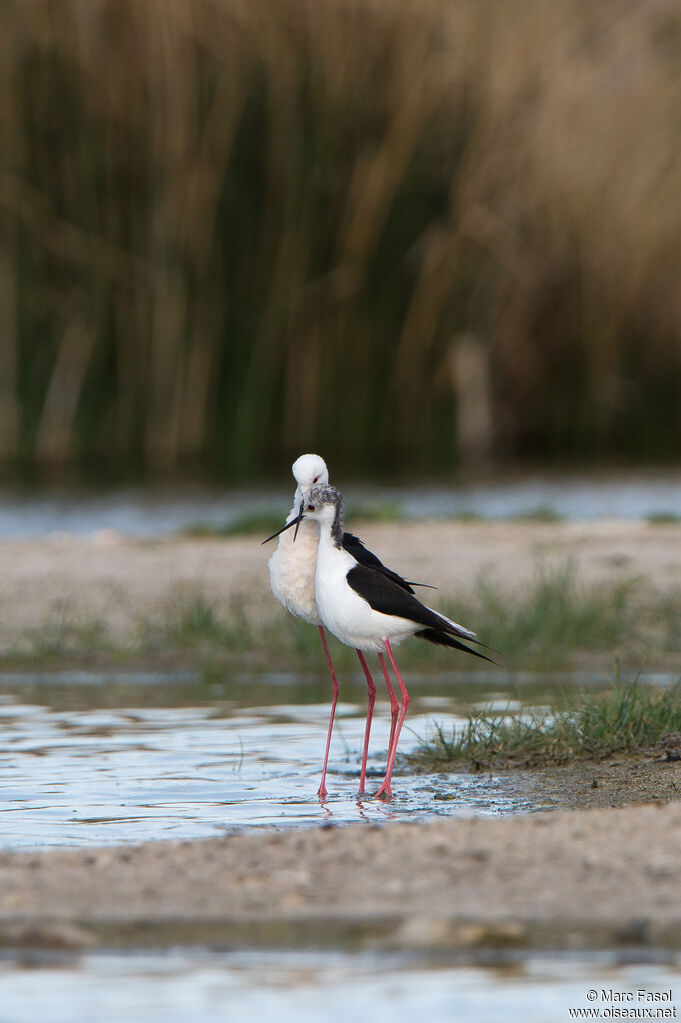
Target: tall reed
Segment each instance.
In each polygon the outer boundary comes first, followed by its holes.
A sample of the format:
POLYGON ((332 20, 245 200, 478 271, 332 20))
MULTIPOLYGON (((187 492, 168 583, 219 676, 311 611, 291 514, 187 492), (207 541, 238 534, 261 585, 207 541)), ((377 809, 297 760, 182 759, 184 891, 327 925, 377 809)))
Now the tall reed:
POLYGON ((204 466, 222 475, 255 474, 303 449, 320 448, 338 465, 452 464, 465 454, 505 456, 673 455, 681 425, 681 158, 681 11, 674 0, 629 1, 446 0, 44 0, 6 0, 0 7, 0 464, 9 467, 170 471, 204 466), (484 438, 476 444, 474 413, 484 403, 484 438))

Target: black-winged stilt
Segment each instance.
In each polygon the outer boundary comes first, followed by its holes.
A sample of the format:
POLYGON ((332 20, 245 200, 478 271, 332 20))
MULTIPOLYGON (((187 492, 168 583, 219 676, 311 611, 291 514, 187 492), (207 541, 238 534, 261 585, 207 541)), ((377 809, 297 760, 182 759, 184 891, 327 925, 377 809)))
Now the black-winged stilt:
MULTIPOLYGON (((389 677, 382 651, 386 651, 400 688, 401 700, 397 722, 393 719, 385 778, 376 795, 392 797, 391 779, 399 738, 409 703, 409 695, 393 655, 392 646, 413 635, 490 660, 461 641, 479 643, 475 634, 421 603, 413 594, 370 565, 360 563, 343 545, 343 497, 334 487, 317 484, 307 491, 301 524, 310 519, 319 523, 318 551, 316 560, 315 591, 317 611, 323 625, 342 642, 357 649, 358 652, 377 651, 387 682, 389 677)), ((283 529, 288 529, 296 523, 296 516, 283 529)))
MULTIPOLYGON (((290 613, 318 627, 332 680, 332 700, 322 775, 318 795, 322 797, 327 794, 325 779, 339 687, 315 597, 316 562, 319 543, 319 526, 315 520, 302 514, 312 488, 316 485, 328 486, 328 471, 325 461, 317 454, 303 454, 293 463, 292 472, 297 484, 292 508, 287 517, 285 526, 262 543, 279 536, 278 547, 269 561, 270 584, 273 593, 290 613), (285 531, 296 525, 294 537, 285 531)), ((412 584, 388 568, 363 545, 362 541, 351 533, 343 532, 341 544, 352 558, 353 563, 365 565, 408 593, 413 593, 412 584)), ((359 793, 364 795, 369 740, 375 699, 376 687, 361 649, 357 648, 357 654, 368 686, 368 705, 360 780, 359 793)), ((391 743, 396 728, 399 706, 382 653, 379 656, 391 703, 391 743)))

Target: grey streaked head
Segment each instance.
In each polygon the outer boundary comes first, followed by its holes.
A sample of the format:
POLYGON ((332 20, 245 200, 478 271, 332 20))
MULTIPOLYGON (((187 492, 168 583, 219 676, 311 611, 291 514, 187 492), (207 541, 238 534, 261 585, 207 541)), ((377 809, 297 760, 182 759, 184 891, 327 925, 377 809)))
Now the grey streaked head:
POLYGON ((304 510, 304 515, 322 520, 327 518, 331 520, 330 510, 333 509, 333 517, 331 527, 331 536, 337 546, 342 546, 344 502, 342 495, 337 489, 329 485, 317 484, 310 490, 304 510))
POLYGON ((332 504, 336 507, 343 506, 343 499, 341 493, 334 487, 328 484, 322 484, 321 483, 312 487, 309 494, 310 501, 320 506, 332 504))

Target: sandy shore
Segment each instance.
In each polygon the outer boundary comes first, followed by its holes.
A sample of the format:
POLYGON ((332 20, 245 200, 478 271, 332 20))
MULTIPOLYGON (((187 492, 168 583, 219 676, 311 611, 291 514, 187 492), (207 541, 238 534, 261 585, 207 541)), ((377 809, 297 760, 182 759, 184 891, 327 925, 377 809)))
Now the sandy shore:
POLYGON ((0 942, 6 945, 29 944, 83 947, 103 943, 172 943, 185 941, 290 943, 303 940, 329 944, 360 941, 392 947, 450 947, 470 950, 503 946, 565 947, 649 943, 679 947, 681 938, 681 806, 671 805, 541 814, 512 818, 440 820, 425 824, 359 825, 254 833, 192 843, 154 843, 135 847, 0 855, 0 942))

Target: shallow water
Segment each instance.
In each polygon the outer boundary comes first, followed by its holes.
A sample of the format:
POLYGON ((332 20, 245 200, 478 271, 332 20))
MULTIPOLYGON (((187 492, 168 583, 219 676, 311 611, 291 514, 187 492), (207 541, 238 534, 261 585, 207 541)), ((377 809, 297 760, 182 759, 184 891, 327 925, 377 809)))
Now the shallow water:
MULTIPOLYGON (((300 703, 298 680, 280 678, 269 689, 270 702, 247 703, 248 679, 229 687, 203 687, 198 679, 156 676, 102 677, 80 674, 69 683, 68 672, 52 676, 6 676, 0 679, 0 727, 4 736, 0 756, 0 846, 18 848, 54 845, 85 845, 208 837, 246 826, 425 818, 442 814, 496 814, 530 810, 528 802, 505 794, 503 780, 490 775, 394 775, 395 797, 391 803, 356 797, 366 709, 363 702, 339 702, 329 764, 328 799, 322 803, 316 796, 329 712, 329 702, 300 703)), ((467 701, 430 695, 425 690, 438 684, 431 679, 428 686, 416 688, 401 748, 408 749, 432 728, 433 717, 448 728, 463 722, 459 708, 467 701)), ((370 792, 377 789, 384 770, 390 722, 386 706, 377 705, 368 766, 370 792)))
MULTIPOLYGON (((328 694, 320 681, 285 675, 237 676, 216 685, 191 675, 62 673, 0 675, 0 847, 13 849, 206 837, 261 825, 300 826, 323 822, 414 820, 441 815, 530 812, 532 803, 507 789, 507 777, 483 774, 395 775, 395 799, 389 804, 356 797, 365 708, 361 679, 349 679, 331 750, 328 800, 322 805, 315 796, 327 726, 328 694)), ((270 1019, 272 1023, 410 1021, 422 1015, 432 1023, 461 1019, 484 1023, 549 1023, 570 1018, 569 1008, 606 1008, 613 1003, 587 1001, 587 990, 672 991, 672 1009, 681 995, 679 956, 668 952, 656 962, 654 950, 643 950, 648 961, 623 963, 614 952, 552 956, 488 951, 472 962, 446 954, 334 949, 334 934, 328 934, 328 949, 213 949, 203 947, 76 953, 0 952, 0 1021, 9 1023, 205 1023, 217 1019, 270 1019)), ((477 673, 413 678, 413 703, 401 747, 411 749, 435 721, 451 727, 474 705, 545 704, 560 687, 608 684, 601 676, 477 673)), ((371 790, 378 786, 384 767, 389 719, 385 700, 378 703, 370 756, 371 790)), ((656 683, 673 683, 673 676, 655 676, 656 683)))
POLYGON ((533 955, 524 961, 488 967, 429 962, 409 954, 299 950, 214 952, 204 949, 177 949, 162 953, 101 953, 72 959, 0 960, 0 993, 3 1023, 130 1023, 207 1023, 219 1019, 266 1019, 282 1023, 316 1023, 321 1019, 350 1023, 367 1020, 408 1023, 420 1017, 432 1023, 449 1023, 454 1019, 484 1023, 557 1023, 571 1019, 570 1009, 654 1006, 675 1009, 681 1002, 679 960, 619 964, 611 953, 552 956, 533 955), (650 1002, 639 991, 662 997, 664 1001, 650 1002), (611 1001, 610 992, 621 994, 625 1001, 611 1001), (596 992, 596 999, 590 1002, 588 992, 596 992))
MULTIPOLYGON (((633 473, 553 474, 545 473, 499 478, 494 481, 465 484, 432 483, 384 485, 355 484, 345 480, 336 481, 345 490, 349 510, 375 505, 392 507, 407 517, 449 517, 470 514, 499 519, 535 513, 539 510, 569 519, 594 519, 602 517, 641 519, 661 513, 681 517, 681 476, 678 472, 645 470, 633 473)), ((214 527, 230 524, 243 515, 266 511, 284 515, 291 503, 292 481, 285 471, 275 487, 229 489, 203 486, 186 486, 173 488, 121 487, 96 490, 58 488, 49 490, 18 491, 7 488, 0 490, 0 539, 41 536, 56 532, 86 534, 107 528, 132 536, 155 536, 171 533, 199 523, 214 527)))
MULTIPOLYGON (((208 684, 190 675, 63 673, 0 676, 0 847, 16 848, 117 843, 209 837, 245 827, 424 819, 440 815, 525 813, 535 808, 508 774, 394 774, 392 802, 357 797, 367 692, 357 677, 348 678, 337 712, 327 780, 329 796, 323 803, 316 797, 328 722, 329 696, 325 683, 292 675, 236 676, 220 684, 208 684)), ((448 730, 461 725, 470 707, 516 708, 519 695, 525 704, 544 705, 560 687, 608 684, 604 677, 531 674, 504 675, 480 673, 415 676, 411 680, 412 702, 399 747, 407 753, 438 724, 448 730)), ((390 722, 387 701, 379 693, 370 744, 368 792, 376 791, 384 772, 390 722)), ((654 676, 657 683, 674 681, 673 677, 654 676)))

